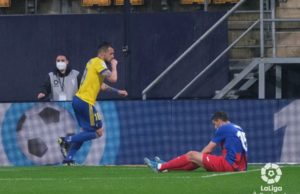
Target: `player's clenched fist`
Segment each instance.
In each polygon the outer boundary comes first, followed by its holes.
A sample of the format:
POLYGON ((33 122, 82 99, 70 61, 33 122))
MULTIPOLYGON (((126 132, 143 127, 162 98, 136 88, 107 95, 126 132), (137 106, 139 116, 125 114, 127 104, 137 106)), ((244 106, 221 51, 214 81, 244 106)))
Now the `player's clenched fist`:
POLYGON ((118 63, 119 62, 115 59, 112 59, 111 61, 111 65, 112 67, 116 67, 118 63))

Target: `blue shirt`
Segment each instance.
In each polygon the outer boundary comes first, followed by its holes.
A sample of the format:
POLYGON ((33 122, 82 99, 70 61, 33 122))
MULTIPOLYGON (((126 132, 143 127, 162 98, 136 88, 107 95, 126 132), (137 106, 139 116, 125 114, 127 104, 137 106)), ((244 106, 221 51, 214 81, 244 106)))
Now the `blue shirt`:
POLYGON ((247 155, 247 142, 244 130, 239 126, 232 123, 228 123, 221 126, 217 129, 213 138, 212 141, 216 143, 221 145, 223 155, 225 155, 225 159, 232 165, 236 162, 237 158, 239 158, 243 155, 247 155))

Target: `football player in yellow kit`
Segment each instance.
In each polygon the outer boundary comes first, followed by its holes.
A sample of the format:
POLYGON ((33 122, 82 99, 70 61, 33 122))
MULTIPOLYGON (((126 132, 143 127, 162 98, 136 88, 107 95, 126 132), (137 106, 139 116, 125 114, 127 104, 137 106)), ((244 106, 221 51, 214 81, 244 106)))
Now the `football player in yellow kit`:
POLYGON ((110 87, 102 81, 106 80, 112 83, 116 82, 118 78, 117 67, 118 61, 114 57, 114 49, 110 43, 104 42, 99 46, 98 51, 97 57, 90 59, 86 66, 81 82, 78 92, 75 95, 73 99, 72 104, 77 120, 83 131, 77 134, 65 137, 60 137, 58 140, 62 152, 65 158, 63 161, 63 164, 68 165, 72 165, 75 163, 73 157, 80 148, 85 141, 91 140, 102 136, 103 132, 103 128, 100 114, 97 111, 94 106, 96 102, 97 97, 100 91, 103 90, 114 92, 122 96, 128 96, 127 92, 124 90, 120 90, 110 87), (111 72, 107 67, 107 63, 111 63, 111 72))

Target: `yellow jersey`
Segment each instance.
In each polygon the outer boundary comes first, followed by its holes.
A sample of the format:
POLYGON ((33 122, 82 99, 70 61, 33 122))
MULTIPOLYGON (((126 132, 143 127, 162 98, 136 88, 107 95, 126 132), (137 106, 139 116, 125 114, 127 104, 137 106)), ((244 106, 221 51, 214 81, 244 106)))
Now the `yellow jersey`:
POLYGON ((107 70, 107 67, 104 61, 104 60, 101 59, 97 57, 90 59, 86 66, 86 68, 84 72, 78 92, 77 91, 76 96, 91 105, 95 105, 96 99, 101 89, 101 86, 105 78, 106 77, 100 74, 104 71, 107 70))

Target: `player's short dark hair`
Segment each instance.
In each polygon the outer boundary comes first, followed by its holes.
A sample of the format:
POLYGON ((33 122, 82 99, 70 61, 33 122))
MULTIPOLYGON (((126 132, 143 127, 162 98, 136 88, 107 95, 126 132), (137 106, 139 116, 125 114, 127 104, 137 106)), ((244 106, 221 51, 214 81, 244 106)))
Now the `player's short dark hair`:
POLYGON ((218 111, 216 112, 212 115, 211 120, 215 120, 219 119, 223 121, 228 121, 229 119, 227 113, 223 111, 218 111))
POLYGON ((107 51, 107 49, 111 47, 112 49, 112 44, 109 42, 103 41, 105 42, 102 42, 99 44, 97 49, 98 53, 105 51, 107 51))

